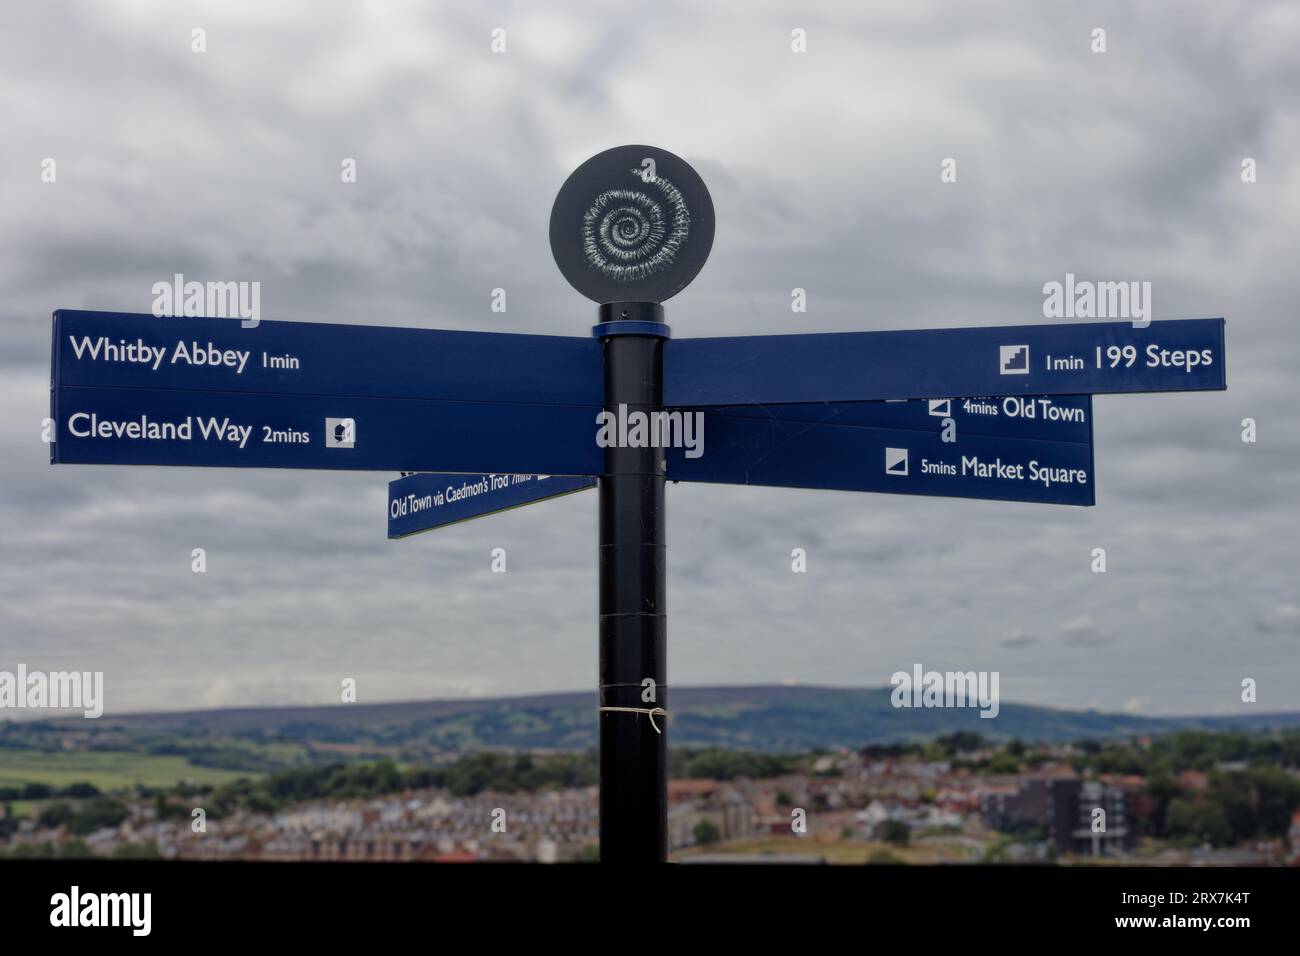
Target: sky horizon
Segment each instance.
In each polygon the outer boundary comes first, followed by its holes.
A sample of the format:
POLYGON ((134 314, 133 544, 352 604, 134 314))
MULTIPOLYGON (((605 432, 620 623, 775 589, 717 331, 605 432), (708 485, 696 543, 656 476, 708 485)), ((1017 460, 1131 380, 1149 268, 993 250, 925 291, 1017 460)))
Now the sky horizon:
POLYGON ((1096 508, 697 484, 668 485, 668 684, 886 686, 895 670, 997 670, 1007 702, 1161 717, 1300 711, 1300 424, 1297 420, 1300 181, 1300 9, 1277 3, 1116 4, 1050 10, 1029 2, 848 7, 828 2, 707 7, 667 0, 647 19, 591 1, 531 9, 510 3, 381 8, 305 3, 204 5, 55 3, 0 8, 1 199, 0 244, 0 669, 104 671, 106 713, 337 703, 348 679, 363 703, 562 692, 597 685, 596 492, 586 491, 396 542, 385 539, 387 474, 50 465, 41 422, 49 413, 50 313, 59 308, 149 313, 157 281, 259 281, 262 319, 586 336, 598 317, 553 264, 546 229, 556 190, 583 160, 615 144, 652 143, 683 157, 709 185, 718 223, 711 256, 694 283, 664 306, 675 337, 1049 323, 1043 287, 1066 279, 1151 282, 1155 320, 1226 316, 1227 392, 1095 397, 1096 508), (807 312, 791 312, 793 288, 807 290, 807 312), (1258 442, 1240 440, 1245 417, 1258 422, 1258 442), (807 552, 807 573, 791 573, 793 549, 807 552), (493 549, 507 550, 508 572, 492 572, 493 549), (207 572, 191 572, 192 549, 205 549, 207 572), (1096 547, 1107 549, 1107 573, 1091 571, 1096 547), (940 181, 944 159, 956 158, 956 182, 940 181), (806 30, 807 52, 791 50, 793 29, 806 30), (493 29, 506 29, 506 52, 492 52, 493 29), (1257 682, 1257 701, 1242 702, 1242 680, 1257 682), (1093 29, 1106 29, 1106 52, 1093 52, 1093 29), (492 311, 495 288, 507 290, 506 312, 492 311))
MULTIPOLYGON (((1000 700, 1000 707, 1033 707, 1070 713, 1091 713, 1109 716, 1164 720, 1219 718, 1266 718, 1270 716, 1292 717, 1300 715, 1300 710, 1246 711, 1216 714, 1191 712, 1151 714, 1129 711, 1117 711, 1093 708, 1075 708, 1013 700, 1000 700)), ((504 701, 597 694, 597 689, 542 690, 535 693, 363 701, 354 702, 373 707, 443 703, 504 701)), ((121 718, 163 716, 170 714, 211 713, 251 710, 331 708, 335 702, 326 701, 318 703, 270 704, 127 711, 116 712, 111 716, 121 718)), ((792 682, 767 684, 741 684, 677 685, 677 691, 730 690, 785 688, 838 691, 868 690, 889 693, 894 689, 887 684, 880 686, 858 686, 792 682)), ((85 719, 79 711, 63 709, 55 710, 7 709, 0 721, 18 723, 77 718, 85 719)))

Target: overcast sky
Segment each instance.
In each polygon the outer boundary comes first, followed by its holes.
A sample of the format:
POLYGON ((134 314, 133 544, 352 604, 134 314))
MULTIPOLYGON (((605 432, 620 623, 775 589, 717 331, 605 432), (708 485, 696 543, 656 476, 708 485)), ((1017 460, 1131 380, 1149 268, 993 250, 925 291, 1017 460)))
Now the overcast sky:
POLYGON ((698 279, 666 307, 676 336, 1042 323, 1043 283, 1065 277, 1152 281, 1155 319, 1226 316, 1229 392, 1096 398, 1096 508, 678 484, 668 488, 670 685, 794 682, 883 686, 896 669, 999 670, 1003 701, 1156 713, 1242 713, 1241 678, 1259 681, 1259 710, 1300 709, 1299 327, 1300 6, 1254 2, 1106 4, 743 3, 658 2, 630 4, 3 3, 0 22, 0 668, 104 670, 107 711, 338 702, 341 679, 356 677, 360 701, 593 689, 596 683, 596 493, 587 492, 402 541, 385 540, 386 474, 49 465, 40 423, 48 413, 50 312, 57 307, 149 312, 152 284, 180 272, 190 279, 260 281, 263 319, 587 335, 596 309, 566 285, 550 257, 546 224, 558 185, 587 156, 622 143, 658 144, 690 161, 711 188, 718 223, 712 256, 698 279), (808 313, 791 313, 791 288, 807 288, 808 313), (808 574, 790 572, 792 548, 807 549, 808 574), (1107 548, 1108 573, 1090 572, 1092 548, 1107 548), (491 573, 490 551, 507 548, 508 573, 491 573), (958 182, 939 182, 944 157, 958 160, 958 182), (1258 420, 1258 443, 1240 441, 1243 417, 1258 420), (190 573, 194 547, 207 549, 207 574, 190 573), (492 288, 507 289, 508 312, 490 311, 492 288), (1257 160, 1258 182, 1241 183, 1242 158, 1257 160), (807 53, 790 52, 792 29, 807 30, 807 53), (357 183, 340 182, 343 158, 356 158, 357 183), (506 28, 506 53, 490 51, 492 28, 506 28), (1107 29, 1107 52, 1091 52, 1093 27, 1107 29), (42 159, 56 159, 57 182, 41 182, 42 159), (206 29, 207 52, 191 52, 193 28, 206 29))

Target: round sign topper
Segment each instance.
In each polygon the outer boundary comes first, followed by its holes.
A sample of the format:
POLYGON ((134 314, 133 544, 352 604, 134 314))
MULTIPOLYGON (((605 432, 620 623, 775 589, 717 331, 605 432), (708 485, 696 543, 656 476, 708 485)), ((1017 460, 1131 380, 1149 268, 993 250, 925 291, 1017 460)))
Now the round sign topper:
POLYGON ((714 235, 714 210, 708 190, 698 174, 682 159, 662 149, 636 144, 607 150, 582 163, 563 184, 553 206, 550 222, 550 243, 556 263, 568 282, 583 295, 599 303, 627 301, 662 302, 680 291, 697 275, 709 255, 714 235))

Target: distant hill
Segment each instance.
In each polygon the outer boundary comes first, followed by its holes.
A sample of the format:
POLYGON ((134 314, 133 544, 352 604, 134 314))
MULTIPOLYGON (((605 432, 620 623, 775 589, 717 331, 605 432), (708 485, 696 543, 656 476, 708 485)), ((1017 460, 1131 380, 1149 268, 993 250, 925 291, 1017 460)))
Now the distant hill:
MULTIPOLYGON (((973 731, 989 739, 1055 742, 1123 737, 1191 729, 1248 731, 1300 726, 1300 712, 1233 716, 1158 718, 1090 711, 1082 712, 1003 703, 997 719, 981 719, 975 709, 896 709, 890 703, 890 688, 859 689, 786 685, 766 686, 674 688, 669 692, 672 746, 713 746, 769 752, 799 752, 828 747, 922 741, 958 731, 973 731)), ((93 722, 97 734, 117 728, 131 735, 179 734, 185 737, 244 737, 258 740, 404 750, 416 747, 458 752, 474 748, 581 749, 596 745, 595 693, 559 693, 539 696, 302 707, 256 708, 140 714, 60 724, 82 728, 93 722)))

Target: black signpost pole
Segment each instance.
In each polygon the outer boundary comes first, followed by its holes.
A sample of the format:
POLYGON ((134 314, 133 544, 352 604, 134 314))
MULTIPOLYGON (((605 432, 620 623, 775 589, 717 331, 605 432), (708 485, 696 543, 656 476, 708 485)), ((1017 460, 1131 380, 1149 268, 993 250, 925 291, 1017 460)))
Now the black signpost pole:
POLYGON ((580 165, 560 187, 550 217, 550 243, 557 266, 571 286, 599 305, 599 323, 593 331, 604 349, 604 409, 613 415, 619 434, 604 444, 603 474, 599 478, 599 604, 600 850, 603 863, 653 863, 667 860, 667 754, 665 478, 668 465, 664 445, 641 434, 662 409, 664 394, 664 344, 669 334, 661 303, 681 291, 696 276, 707 260, 714 236, 713 204, 703 180, 685 161, 665 150, 641 144, 608 148, 580 165))
MULTIPOLYGON (((654 863, 667 859, 667 757, 665 467, 662 447, 621 447, 616 443, 605 449, 606 474, 599 479, 600 801, 600 847, 602 863, 654 863)), ((638 302, 601 305, 599 331, 605 346, 605 408, 622 419, 634 412, 654 413, 662 407, 663 343, 666 335, 661 304, 638 302)))

